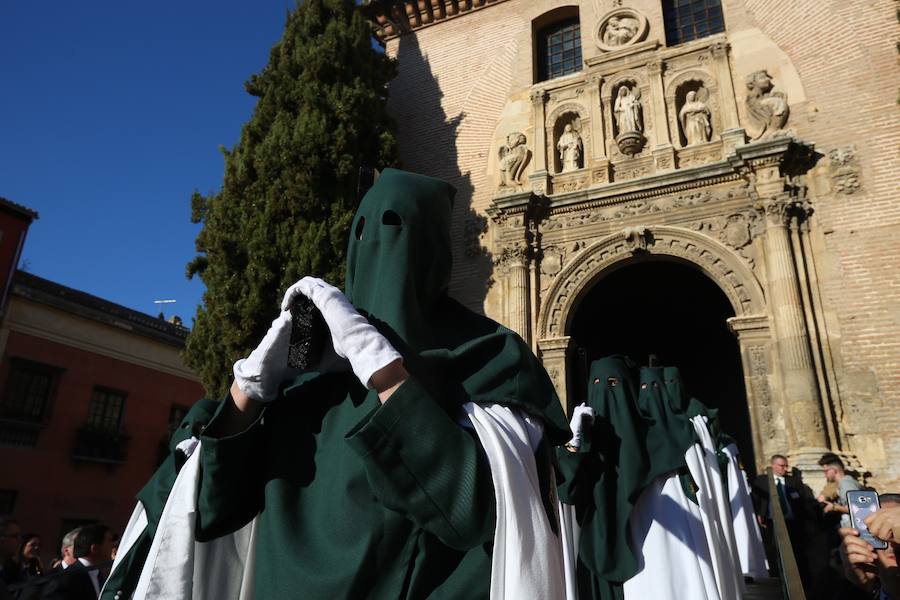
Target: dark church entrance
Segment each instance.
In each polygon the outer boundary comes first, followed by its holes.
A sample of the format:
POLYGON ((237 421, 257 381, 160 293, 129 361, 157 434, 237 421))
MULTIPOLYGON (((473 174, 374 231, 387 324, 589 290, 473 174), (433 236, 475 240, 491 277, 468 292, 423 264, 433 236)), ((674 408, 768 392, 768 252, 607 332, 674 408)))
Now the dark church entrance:
POLYGON ((583 401, 586 389, 587 367, 591 361, 611 354, 626 354, 641 366, 647 365, 650 355, 655 355, 659 366, 679 366, 688 392, 711 407, 719 409, 723 430, 737 440, 748 475, 753 476, 754 466, 751 430, 738 343, 733 333, 727 327, 726 319, 735 315, 728 298, 714 282, 695 266, 672 259, 654 258, 634 260, 605 273, 586 294, 579 304, 569 330, 575 345, 573 383, 577 403, 583 401))

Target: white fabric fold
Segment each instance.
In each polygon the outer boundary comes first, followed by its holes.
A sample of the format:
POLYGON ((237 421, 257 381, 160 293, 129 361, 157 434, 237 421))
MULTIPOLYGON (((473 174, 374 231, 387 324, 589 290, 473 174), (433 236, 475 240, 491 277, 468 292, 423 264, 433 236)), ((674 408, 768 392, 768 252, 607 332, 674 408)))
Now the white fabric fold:
POLYGON ((704 418, 698 415, 690 420, 701 443, 691 446, 686 453, 685 458, 690 473, 698 487, 697 499, 707 539, 720 594, 721 600, 736 600, 742 597, 744 589, 744 582, 740 572, 737 556, 730 510, 725 498, 721 475, 713 443, 704 418))
POLYGON ((743 575, 761 579, 768 577, 768 567, 761 535, 755 515, 746 476, 739 463, 737 446, 730 444, 722 450, 728 459, 727 477, 731 512, 736 545, 741 571, 743 575))
POLYGON ((139 600, 166 600, 176 598, 191 598, 195 600, 252 599, 252 584, 254 549, 253 545, 256 519, 235 533, 204 543, 195 542, 197 499, 200 472, 199 463, 201 442, 179 472, 164 508, 138 583, 132 598, 139 600))
POLYGON ((640 570, 636 575, 624 583, 624 600, 679 598, 694 600, 720 600, 717 581, 699 507, 688 498, 676 473, 671 473, 659 477, 642 493, 631 514, 631 530, 633 545, 637 552, 640 570))
POLYGON ((560 538, 552 529, 550 519, 542 501, 534 452, 542 438, 542 427, 539 422, 512 409, 498 404, 481 405, 467 403, 462 407, 470 419, 488 458, 491 469, 496 498, 496 524, 493 552, 490 596, 492 600, 553 600, 566 598, 562 545, 560 538))

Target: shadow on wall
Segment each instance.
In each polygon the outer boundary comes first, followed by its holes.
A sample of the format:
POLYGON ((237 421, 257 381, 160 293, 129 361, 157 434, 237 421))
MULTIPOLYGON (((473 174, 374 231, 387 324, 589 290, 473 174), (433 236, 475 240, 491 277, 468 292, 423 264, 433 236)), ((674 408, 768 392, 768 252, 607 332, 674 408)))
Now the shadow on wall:
POLYGON ((492 263, 490 253, 481 246, 479 236, 487 230, 487 220, 472 209, 474 188, 469 174, 461 172, 458 165, 457 137, 459 128, 466 117, 464 112, 448 116, 441 104, 443 94, 415 35, 407 34, 400 38, 396 57, 400 73, 390 85, 389 110, 396 122, 401 166, 405 170, 446 180, 457 189, 451 231, 453 243, 453 274, 451 284, 451 295, 472 310, 482 314, 484 301, 491 283, 492 263))

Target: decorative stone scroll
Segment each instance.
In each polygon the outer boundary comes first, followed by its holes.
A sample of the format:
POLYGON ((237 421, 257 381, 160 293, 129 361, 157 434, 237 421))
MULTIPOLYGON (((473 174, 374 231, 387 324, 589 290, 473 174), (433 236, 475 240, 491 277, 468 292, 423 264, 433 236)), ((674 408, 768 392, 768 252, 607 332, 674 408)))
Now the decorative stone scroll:
POLYGON ((848 195, 854 194, 861 188, 859 168, 855 147, 851 146, 844 146, 844 147, 832 149, 829 153, 829 157, 831 169, 831 175, 832 189, 837 193, 848 195))

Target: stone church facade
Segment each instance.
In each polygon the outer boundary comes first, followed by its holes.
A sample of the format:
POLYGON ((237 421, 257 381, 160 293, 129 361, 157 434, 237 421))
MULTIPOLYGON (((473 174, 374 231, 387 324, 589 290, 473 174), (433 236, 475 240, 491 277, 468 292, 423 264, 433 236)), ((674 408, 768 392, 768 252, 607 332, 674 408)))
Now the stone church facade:
MULTIPOLYGON (((581 382, 574 367, 573 322, 588 293, 611 273, 639 262, 669 262, 692 267, 714 283, 731 304, 726 326, 734 335, 755 464, 764 467, 770 454, 783 451, 815 482, 817 458, 828 449, 839 453, 883 491, 900 489, 900 178, 896 2, 889 0, 849 3, 832 0, 493 0, 374 0, 366 8, 388 54, 397 58, 399 74, 390 87, 390 106, 397 122, 403 168, 450 180, 456 187, 453 296, 511 327, 529 342, 546 366, 563 401, 570 404, 581 382)), ((638 318, 622 313, 609 319, 638 318)))

